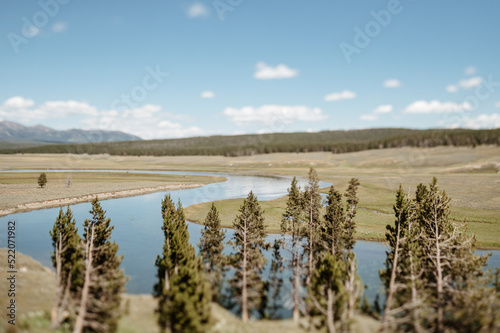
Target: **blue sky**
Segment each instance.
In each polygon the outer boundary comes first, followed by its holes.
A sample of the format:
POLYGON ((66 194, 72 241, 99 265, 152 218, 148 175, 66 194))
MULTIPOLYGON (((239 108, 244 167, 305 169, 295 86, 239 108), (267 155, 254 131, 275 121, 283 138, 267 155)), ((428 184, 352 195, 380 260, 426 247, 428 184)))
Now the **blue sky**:
POLYGON ((125 131, 147 139, 223 134, 310 131, 383 127, 431 128, 500 128, 500 2, 492 0, 475 1, 373 0, 352 1, 334 0, 197 0, 139 1, 57 0, 17 1, 2 2, 0 14, 0 119, 14 121, 27 125, 40 124, 58 129, 81 128, 125 131))

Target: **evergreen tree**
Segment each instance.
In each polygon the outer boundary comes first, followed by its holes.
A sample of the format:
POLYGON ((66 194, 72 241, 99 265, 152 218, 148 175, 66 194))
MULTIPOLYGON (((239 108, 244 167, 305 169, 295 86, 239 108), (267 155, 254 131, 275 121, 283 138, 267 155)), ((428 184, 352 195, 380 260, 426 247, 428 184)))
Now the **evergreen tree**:
POLYGON ((294 321, 298 321, 300 313, 299 309, 300 305, 301 275, 302 268, 301 251, 301 246, 300 245, 302 238, 301 232, 304 224, 305 224, 304 205, 304 199, 297 184, 295 176, 292 181, 291 186, 288 191, 287 207, 281 222, 281 229, 283 236, 289 233, 291 240, 288 242, 283 243, 288 246, 291 253, 291 261, 290 266, 292 269, 292 278, 293 316, 294 321))
POLYGON ((386 239, 389 247, 385 264, 386 268, 380 271, 380 277, 386 289, 386 302, 381 331, 410 329, 416 332, 423 331, 420 322, 420 309, 422 305, 422 292, 421 284, 418 278, 421 274, 420 256, 421 250, 420 237, 415 220, 415 206, 408 197, 400 185, 396 195, 396 203, 393 208, 396 219, 393 226, 387 225, 386 239))
POLYGON ((242 321, 247 323, 250 313, 255 309, 259 309, 263 299, 265 285, 262 279, 262 272, 266 263, 262 250, 267 249, 268 245, 265 241, 265 237, 263 212, 253 192, 250 192, 240 208, 239 213, 235 219, 233 225, 235 230, 233 239, 231 243, 236 252, 232 257, 232 262, 235 272, 234 276, 231 280, 231 290, 238 308, 242 315, 242 321))
POLYGON ((330 253, 337 258, 342 258, 344 251, 344 229, 345 219, 342 201, 342 195, 337 191, 333 185, 330 188, 327 198, 326 214, 324 216, 324 222, 322 225, 322 241, 324 250, 330 253))
POLYGON ((213 202, 211 208, 206 217, 204 223, 204 229, 201 231, 201 235, 199 247, 200 254, 202 258, 203 266, 212 289, 213 301, 219 301, 221 290, 222 292, 223 275, 225 271, 226 261, 226 256, 223 254, 225 233, 221 228, 221 223, 218 211, 213 202))
POLYGON ((309 172, 309 181, 304 193, 304 203, 307 225, 304 232, 307 243, 304 248, 304 253, 307 257, 307 266, 306 285, 310 284, 312 277, 312 273, 314 269, 318 254, 321 252, 321 244, 319 244, 320 238, 320 210, 322 206, 322 202, 318 184, 319 180, 316 172, 312 167, 309 172))
POLYGON ((327 199, 327 207, 321 227, 318 241, 323 251, 317 255, 319 259, 313 272, 314 280, 313 285, 308 288, 308 298, 315 307, 311 307, 310 312, 313 316, 318 314, 327 327, 329 332, 334 332, 338 326, 342 331, 350 331, 353 320, 354 314, 359 305, 361 296, 363 292, 363 285, 357 273, 357 264, 354 252, 352 252, 354 245, 353 235, 355 228, 355 217, 358 201, 356 193, 359 182, 353 178, 350 182, 346 195, 347 199, 346 214, 344 214, 341 194, 331 186, 327 199))
POLYGON ((50 233, 54 250, 52 256, 52 260, 56 273, 56 292, 53 307, 51 314, 51 328, 58 328, 66 319, 74 320, 74 311, 75 306, 74 301, 77 297, 77 294, 83 283, 83 277, 81 273, 83 268, 83 252, 80 244, 81 240, 76 227, 76 222, 69 207, 68 207, 65 214, 60 207, 59 214, 50 233))
POLYGON ((359 307, 360 302, 363 291, 364 286, 361 279, 357 273, 357 260, 353 251, 348 251, 345 263, 344 285, 344 289, 347 295, 346 300, 346 304, 343 312, 341 318, 341 322, 343 331, 349 332, 352 330, 352 326, 355 313, 359 307))
POLYGON ((350 251, 354 249, 355 242, 354 238, 355 226, 354 218, 357 212, 357 203, 358 205, 357 191, 358 187, 360 184, 357 178, 352 178, 349 182, 348 188, 345 194, 346 200, 346 217, 344 225, 344 246, 347 251, 350 251))
POLYGON ((167 332, 203 332, 210 319, 210 301, 211 297, 208 283, 206 282, 200 257, 196 257, 195 249, 189 242, 189 235, 182 207, 179 201, 177 209, 168 193, 162 202, 163 231, 165 238, 162 255, 157 257, 156 264, 158 268, 158 282, 154 287, 154 294, 158 301, 158 322, 162 331, 167 332))
POLYGON ((495 299, 493 290, 491 286, 492 276, 483 270, 488 256, 482 257, 474 254, 474 236, 466 236, 462 226, 453 223, 448 219, 449 213, 450 199, 444 191, 439 191, 435 177, 428 188, 421 184, 417 187, 415 201, 409 201, 400 187, 394 208, 396 216, 395 227, 388 227, 387 239, 389 246, 385 270, 381 272, 381 277, 386 287, 387 295, 386 308, 383 325, 384 331, 389 329, 421 332, 427 330, 438 332, 452 331, 461 332, 493 331, 497 328, 499 303, 495 299))
POLYGON ((283 279, 281 274, 285 267, 284 268, 283 258, 280 252, 281 246, 281 241, 276 239, 273 244, 273 254, 270 271, 270 279, 269 284, 272 291, 271 297, 268 298, 271 299, 270 306, 270 319, 278 319, 277 314, 278 310, 282 303, 281 300, 281 291, 283 284, 283 279))
POLYGON ((84 221, 84 233, 83 238, 85 242, 85 272, 79 307, 73 333, 80 333, 84 328, 86 332, 115 332, 121 315, 120 309, 121 297, 127 279, 120 267, 123 257, 117 255, 119 247, 116 243, 111 241, 111 234, 114 227, 110 225, 110 219, 105 217, 105 213, 97 197, 92 201, 91 218, 84 221))
POLYGON ((327 252, 321 259, 313 273, 313 275, 308 295, 313 304, 315 309, 320 313, 321 323, 322 327, 326 326, 329 333, 335 333, 337 328, 336 322, 345 310, 346 298, 346 294, 344 290, 345 266, 343 262, 339 260, 332 254, 327 252))
POLYGON ((38 184, 42 189, 47 183, 47 177, 45 172, 42 172, 39 176, 38 180, 38 184))

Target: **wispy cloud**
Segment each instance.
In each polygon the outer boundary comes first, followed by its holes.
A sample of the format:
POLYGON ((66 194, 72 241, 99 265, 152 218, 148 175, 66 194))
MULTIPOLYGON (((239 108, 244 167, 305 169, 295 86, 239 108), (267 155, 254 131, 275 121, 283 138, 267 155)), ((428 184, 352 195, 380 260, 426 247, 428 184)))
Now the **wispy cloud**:
POLYGON ((311 122, 325 120, 327 117, 320 108, 312 108, 305 106, 295 106, 273 105, 264 105, 260 107, 247 106, 240 109, 227 107, 224 111, 224 115, 239 126, 243 126, 251 124, 261 124, 268 125, 273 122, 276 122, 286 124, 290 124, 296 121, 311 122))
POLYGON ((353 92, 348 90, 345 90, 341 92, 336 92, 329 94, 324 97, 325 101, 336 101, 348 99, 353 99, 356 97, 356 93, 353 92))
POLYGON ((414 102, 405 108, 404 113, 411 114, 435 114, 457 112, 461 112, 466 110, 470 110, 472 107, 470 103, 464 102, 466 103, 459 104, 452 102, 441 102, 437 100, 427 101, 423 100, 419 100, 414 102))
POLYGON ((378 120, 378 116, 373 114, 365 114, 360 116, 360 119, 364 121, 374 121, 378 120))
POLYGON ((482 77, 478 76, 477 77, 473 77, 465 79, 459 80, 457 84, 448 85, 446 88, 447 91, 452 93, 457 92, 460 88, 464 89, 468 89, 476 87, 482 84, 483 80, 482 77))
POLYGON ((389 113, 393 111, 393 106, 391 105, 381 105, 379 106, 373 110, 373 113, 376 114, 384 114, 389 113))
POLYGON ((496 101, 495 107, 500 108, 500 101, 498 101, 497 103, 496 101))
POLYGON ((81 122, 86 128, 91 129, 111 130, 122 131, 139 136, 144 139, 176 138, 200 135, 205 134, 201 128, 194 126, 186 127, 179 123, 173 121, 173 116, 162 111, 162 106, 148 104, 138 108, 121 110, 111 110, 101 111, 97 117, 90 117, 81 122))
POLYGON ((57 21, 59 22, 55 22, 52 26, 52 31, 56 33, 60 33, 65 31, 66 29, 67 31, 67 25, 66 23, 62 21, 57 21))
POLYGON ((27 123, 40 122, 46 120, 66 118, 73 120, 67 122, 72 128, 82 126, 87 129, 114 130, 133 134, 145 139, 184 137, 205 134, 201 128, 194 126, 186 127, 174 120, 185 118, 162 111, 162 106, 148 104, 134 109, 114 110, 99 110, 95 107, 84 102, 70 100, 66 101, 47 101, 36 107, 33 100, 17 96, 7 99, 0 107, 0 117, 5 120, 27 123), (76 118, 69 118, 76 115, 76 118))
POLYGON ((385 114, 389 113, 393 111, 393 106, 391 105, 380 105, 373 110, 371 114, 364 114, 360 116, 360 120, 365 121, 375 121, 379 119, 379 115, 381 114, 385 114))
POLYGON ((447 91, 451 93, 457 92, 458 91, 458 87, 455 85, 448 85, 446 88, 447 91))
POLYGON ((476 74, 477 70, 476 67, 472 66, 470 66, 466 68, 464 72, 467 75, 472 75, 476 74))
POLYGON ((211 91, 203 91, 201 94, 201 98, 208 99, 214 98, 215 97, 215 93, 211 91))
POLYGON ((265 80, 276 79, 283 79, 296 77, 298 74, 298 70, 291 68, 284 64, 280 64, 275 67, 269 66, 264 62, 260 62, 256 64, 256 71, 254 75, 255 79, 265 80))
POLYGON ((383 86, 389 88, 396 88, 401 86, 403 84, 397 79, 388 79, 384 81, 383 86))
POLYGON ((194 2, 196 3, 191 4, 187 10, 187 15, 192 18, 205 17, 209 16, 210 14, 210 9, 202 3, 198 2, 194 2))
POLYGON ((36 120, 65 118, 71 115, 97 115, 98 113, 97 109, 85 102, 81 102, 72 100, 64 101, 48 101, 36 107, 33 100, 24 98, 19 96, 15 96, 6 100, 0 107, 0 115, 5 119, 16 121, 16 120, 28 122, 36 120))
POLYGON ((482 114, 477 117, 473 118, 465 117, 461 119, 461 123, 455 123, 447 127, 450 128, 460 128, 481 129, 485 129, 500 128, 500 114, 495 113, 493 114, 482 114))
POLYGON ((26 108, 30 107, 34 105, 34 101, 30 99, 26 99, 20 96, 15 96, 8 99, 3 103, 1 108, 0 109, 17 109, 26 108))

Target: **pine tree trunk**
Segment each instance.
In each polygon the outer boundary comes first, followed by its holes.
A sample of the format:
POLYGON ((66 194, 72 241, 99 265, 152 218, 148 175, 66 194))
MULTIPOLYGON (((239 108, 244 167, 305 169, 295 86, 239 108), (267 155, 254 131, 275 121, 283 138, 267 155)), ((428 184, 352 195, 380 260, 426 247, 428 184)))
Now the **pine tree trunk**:
POLYGON ((309 246, 308 261, 308 272, 306 280, 306 285, 310 285, 312 277, 313 267, 313 236, 314 230, 313 219, 312 196, 312 194, 310 198, 309 217, 309 241, 308 248, 309 246))
POLYGON ((334 311, 334 297, 333 292, 331 288, 328 288, 327 293, 327 324, 328 332, 331 333, 335 333, 336 331, 334 319, 335 312, 334 311))
POLYGON ((292 222, 293 231, 292 238, 292 254, 293 276, 293 318, 294 322, 298 322, 299 318, 299 290, 300 286, 299 275, 299 270, 298 263, 299 265, 297 250, 297 243, 295 230, 295 218, 292 222))
POLYGON ((348 292, 347 316, 347 325, 349 325, 352 320, 354 316, 354 310, 357 296, 358 296, 356 291, 355 284, 355 279, 356 271, 355 266, 354 259, 350 259, 350 264, 348 270, 348 288, 346 288, 348 292))
POLYGON ((392 264, 391 275, 389 284, 389 288, 385 307, 384 314, 381 331, 384 332, 388 329, 389 321, 389 317, 388 313, 392 306, 393 294, 394 294, 396 274, 398 263, 399 256, 400 234, 401 212, 399 212, 398 223, 397 228, 395 248, 394 252, 394 256, 392 264))
POLYGON ((245 219, 245 230, 243 234, 243 261, 242 266, 243 264, 242 275, 242 320, 245 324, 248 320, 248 306, 247 283, 247 254, 248 256, 247 249, 247 239, 248 227, 246 217, 245 219))
POLYGON ((443 304, 443 279, 442 272, 440 244, 439 239, 440 239, 439 234, 438 222, 437 217, 437 213, 434 208, 435 241, 436 253, 436 278, 437 300, 437 323, 436 332, 440 333, 444 333, 444 327, 443 304))
MULTIPOLYGON (((413 259, 413 252, 410 247, 409 252, 410 268, 411 298, 412 305, 411 310, 411 319, 413 326, 414 332, 419 333, 423 331, 422 327, 420 325, 419 315, 419 311, 417 303, 417 297, 418 299, 417 292, 416 283, 417 277, 416 279, 415 265, 413 259)), ((408 227, 408 235, 411 235, 412 226, 411 221, 408 227)))
POLYGON ((413 255, 411 251, 410 252, 410 258, 411 290, 411 295, 412 305, 411 314, 411 318, 413 325, 414 331, 417 333, 422 332, 422 329, 420 325, 419 318, 419 311, 416 304, 417 304, 417 299, 416 280, 415 271, 414 273, 413 255))
POLYGON ((58 328, 61 324, 60 317, 61 310, 60 310, 62 298, 62 265, 61 260, 62 244, 61 233, 59 233, 59 241, 55 249, 56 271, 56 282, 57 286, 56 289, 56 293, 53 307, 51 313, 51 328, 54 329, 58 328))
POLYGON ((85 273, 84 284, 82 289, 82 293, 80 305, 78 311, 78 315, 76 319, 74 328, 72 333, 82 333, 83 330, 84 320, 87 313, 87 304, 89 296, 90 285, 91 273, 93 262, 93 244, 95 235, 94 234, 95 227, 92 223, 91 239, 87 242, 86 246, 87 258, 87 263, 85 269, 85 273))

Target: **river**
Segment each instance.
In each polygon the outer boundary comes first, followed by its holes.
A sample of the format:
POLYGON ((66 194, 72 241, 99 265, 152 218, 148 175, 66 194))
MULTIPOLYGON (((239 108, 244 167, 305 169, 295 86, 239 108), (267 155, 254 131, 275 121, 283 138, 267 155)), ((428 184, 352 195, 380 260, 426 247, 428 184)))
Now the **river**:
MULTIPOLYGON (((161 209, 161 202, 167 192, 158 192, 144 195, 106 200, 100 203, 114 226, 112 237, 120 246, 119 253, 124 255, 122 266, 130 279, 126 286, 127 292, 135 294, 150 293, 156 280, 156 270, 154 264, 156 257, 162 250, 163 240, 161 209)), ((208 185, 198 188, 180 190, 169 192, 176 203, 180 199, 184 207, 203 202, 246 197, 251 189, 261 201, 270 200, 284 196, 290 186, 291 178, 285 177, 269 177, 253 175, 242 175, 218 173, 149 171, 126 171, 141 173, 178 174, 217 176, 226 177, 227 181, 208 185)), ((7 221, 16 221, 17 229, 16 243, 18 251, 34 258, 45 266, 52 267, 50 256, 52 250, 51 239, 49 233, 58 214, 59 208, 50 208, 28 212, 12 214, 0 218, 0 247, 6 247, 7 221)), ((357 241, 354 251, 358 261, 358 272, 367 288, 364 293, 370 301, 374 300, 376 294, 380 292, 380 281, 378 273, 384 262, 386 249, 382 242, 357 241)), ((91 203, 82 203, 70 206, 81 234, 84 219, 90 218, 91 203)), ((188 222, 191 243, 197 248, 202 226, 188 222)), ((489 262, 489 267, 500 267, 500 251, 495 250, 489 262)), ((87 170, 58 170, 54 172, 90 172, 87 170)), ((40 170, 14 170, 10 172, 40 172, 40 170)), ((308 180, 300 179, 298 184, 303 188, 308 180)), ((268 241, 272 242, 279 235, 268 235, 268 241)), ((226 240, 232 236, 232 230, 226 231, 226 240)), ((320 182, 320 187, 330 186, 325 182, 320 182)), ((122 172, 114 171, 94 170, 94 172, 122 172)), ((271 261, 271 250, 265 255, 271 261)), ((285 288, 290 284, 285 281, 285 288)))

